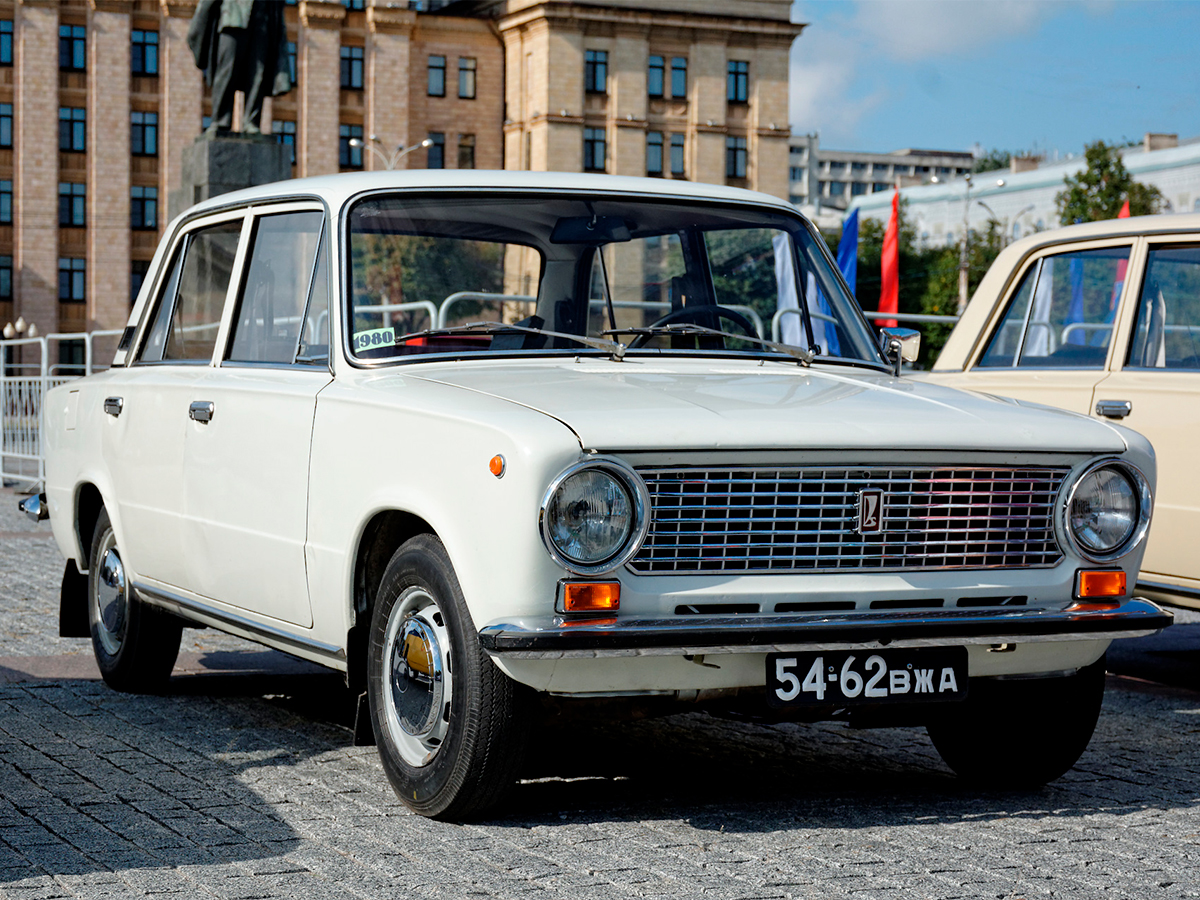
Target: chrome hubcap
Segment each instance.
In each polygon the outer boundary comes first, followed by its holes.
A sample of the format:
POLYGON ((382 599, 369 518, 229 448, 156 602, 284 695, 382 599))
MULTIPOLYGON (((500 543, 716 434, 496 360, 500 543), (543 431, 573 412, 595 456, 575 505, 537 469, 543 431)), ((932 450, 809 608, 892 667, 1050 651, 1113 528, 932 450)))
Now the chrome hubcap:
POLYGON ((385 716, 389 733, 407 764, 416 767, 427 765, 437 753, 448 731, 452 690, 449 662, 449 635, 441 612, 434 598, 422 588, 412 587, 404 592, 393 607, 386 631, 383 680, 385 716))
POLYGON ((128 594, 125 571, 115 541, 113 533, 109 530, 101 543, 98 568, 94 591, 95 617, 98 626, 97 631, 100 641, 107 653, 114 655, 120 650, 126 628, 128 612, 128 594))

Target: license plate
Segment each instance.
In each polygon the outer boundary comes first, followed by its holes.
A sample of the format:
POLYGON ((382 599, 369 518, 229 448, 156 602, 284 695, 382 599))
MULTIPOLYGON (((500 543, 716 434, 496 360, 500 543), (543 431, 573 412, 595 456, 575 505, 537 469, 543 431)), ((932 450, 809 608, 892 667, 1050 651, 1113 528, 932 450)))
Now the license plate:
POLYGON ((964 647, 946 648, 894 649, 870 651, 826 651, 768 655, 766 676, 768 704, 774 707, 849 705, 955 701, 965 699, 967 692, 967 653, 964 647))

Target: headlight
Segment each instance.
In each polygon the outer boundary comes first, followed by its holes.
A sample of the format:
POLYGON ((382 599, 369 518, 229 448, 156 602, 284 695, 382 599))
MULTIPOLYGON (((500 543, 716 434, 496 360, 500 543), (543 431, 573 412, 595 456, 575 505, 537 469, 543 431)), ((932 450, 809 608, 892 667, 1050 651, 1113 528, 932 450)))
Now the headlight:
POLYGON ((1066 512, 1067 529, 1080 554, 1093 561, 1105 561, 1125 553, 1141 540, 1148 528, 1151 503, 1149 486, 1141 472, 1125 463, 1112 459, 1093 464, 1073 486, 1067 499, 1066 512))
POLYGON ((541 507, 541 530, 544 542, 554 559, 568 569, 579 574, 594 574, 610 571, 622 565, 636 553, 648 529, 649 495, 640 478, 622 463, 606 458, 596 458, 573 465, 559 475, 548 489, 541 507))

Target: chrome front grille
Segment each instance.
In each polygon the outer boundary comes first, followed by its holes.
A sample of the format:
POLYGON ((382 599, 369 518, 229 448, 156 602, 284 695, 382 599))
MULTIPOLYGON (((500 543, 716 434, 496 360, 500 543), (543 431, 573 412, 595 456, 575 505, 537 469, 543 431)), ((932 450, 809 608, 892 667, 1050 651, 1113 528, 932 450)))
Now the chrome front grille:
POLYGON ((639 468, 652 498, 653 521, 644 545, 629 564, 634 571, 649 574, 723 572, 821 572, 862 569, 892 571, 950 569, 1051 567, 1063 558, 1054 534, 1054 502, 1068 468, 897 467, 813 468, 752 467, 748 468, 639 468), (883 531, 860 534, 859 496, 863 492, 880 491, 884 508, 883 531))

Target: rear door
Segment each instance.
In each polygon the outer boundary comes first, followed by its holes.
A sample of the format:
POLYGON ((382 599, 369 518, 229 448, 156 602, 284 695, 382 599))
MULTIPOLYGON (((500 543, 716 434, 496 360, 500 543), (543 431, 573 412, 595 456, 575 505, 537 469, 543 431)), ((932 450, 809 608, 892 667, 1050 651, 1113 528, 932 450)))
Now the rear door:
POLYGON ((328 240, 323 209, 310 203, 256 209, 247 224, 248 249, 241 282, 227 318, 227 339, 220 363, 195 384, 188 402, 200 412, 186 427, 183 476, 184 540, 188 555, 188 582, 190 590, 220 603, 304 628, 312 625, 304 556, 307 516, 309 454, 317 393, 331 380, 328 362, 328 240))
POLYGON ((1121 351, 1113 367, 1114 371, 1096 387, 1095 411, 1144 434, 1155 447, 1158 466, 1158 484, 1152 528, 1143 567, 1142 579, 1152 581, 1163 576, 1200 591, 1200 556, 1194 552, 1194 536, 1200 532, 1200 477, 1196 476, 1200 444, 1200 241, 1156 239, 1148 241, 1144 274, 1128 297, 1121 351))

